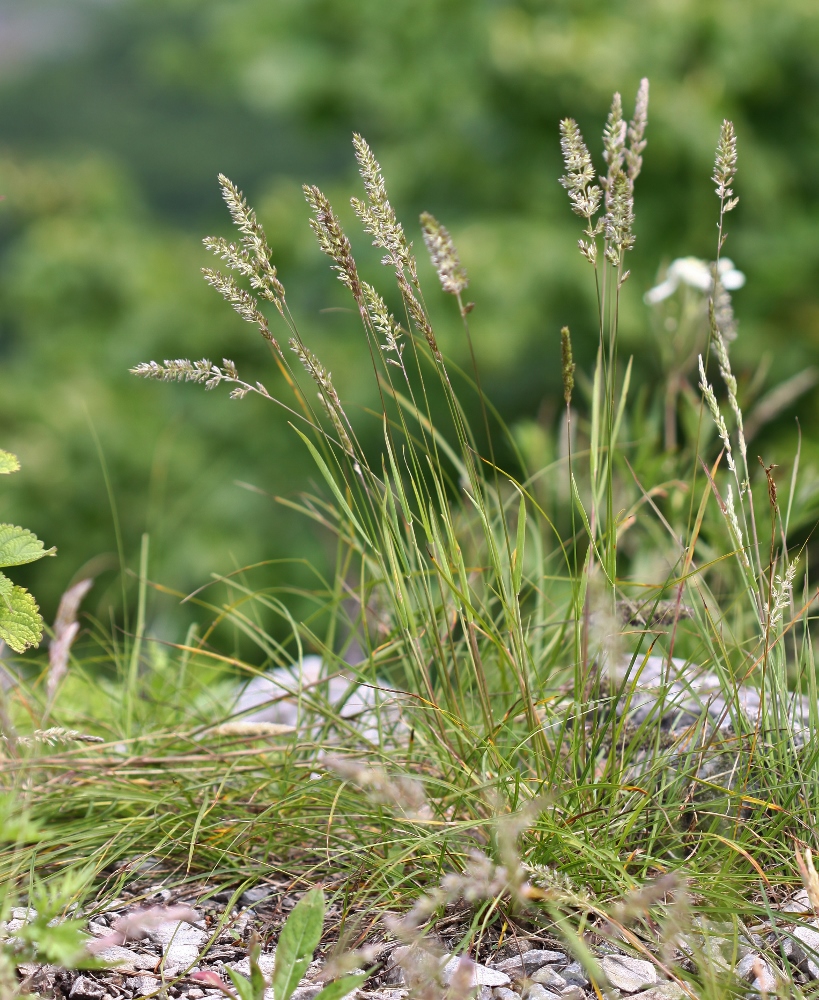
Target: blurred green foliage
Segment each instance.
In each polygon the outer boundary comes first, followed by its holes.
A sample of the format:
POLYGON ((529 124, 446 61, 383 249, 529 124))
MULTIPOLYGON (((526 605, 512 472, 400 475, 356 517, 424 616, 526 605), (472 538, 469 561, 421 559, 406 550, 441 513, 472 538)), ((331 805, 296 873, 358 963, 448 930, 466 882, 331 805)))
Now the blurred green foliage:
MULTIPOLYGON (((709 180, 720 120, 734 119, 740 139, 739 203, 725 251, 749 277, 735 301, 741 321, 733 358, 744 383, 774 384, 817 361, 819 350, 819 201, 815 179, 819 162, 819 7, 811 0, 622 0, 326 0, 123 0, 78 5, 72 44, 22 62, 0 81, 0 189, 0 418, 4 445, 19 454, 24 469, 0 517, 29 524, 61 557, 26 578, 51 613, 59 593, 86 561, 117 549, 99 452, 107 465, 126 552, 136 554, 139 533, 152 532, 152 577, 184 590, 243 563, 291 555, 323 561, 333 549, 296 515, 235 484, 248 481, 266 493, 293 496, 315 475, 283 415, 259 398, 231 403, 223 393, 140 382, 127 374, 128 366, 152 358, 226 356, 273 387, 278 377, 263 344, 201 282, 202 235, 230 230, 214 175, 226 172, 258 207, 304 338, 327 364, 346 403, 366 408, 372 393, 357 317, 312 240, 300 182, 320 183, 339 210, 364 273, 395 306, 393 290, 349 211, 348 197, 359 191, 349 139, 354 129, 365 134, 385 169, 392 202, 419 247, 417 215, 428 208, 451 229, 471 278, 472 327, 488 393, 533 448, 551 440, 559 409, 559 328, 571 324, 578 364, 588 368, 596 347, 590 272, 574 248, 580 228, 561 189, 557 122, 568 114, 578 119, 599 165, 599 125, 616 88, 630 107, 641 75, 651 78, 648 148, 637 191, 637 243, 624 293, 622 345, 635 353, 635 391, 662 378, 661 362, 642 297, 664 262, 681 255, 714 256, 716 201, 709 180)), ((446 350, 466 362, 457 319, 424 263, 427 296, 446 350)), ((758 438, 766 458, 783 464, 793 449, 793 406, 758 438)), ((807 456, 819 455, 815 396, 799 402, 807 456)), ((3 5, 17 16, 40 9, 30 1, 3 5)), ((100 586, 98 602, 116 598, 100 586)))

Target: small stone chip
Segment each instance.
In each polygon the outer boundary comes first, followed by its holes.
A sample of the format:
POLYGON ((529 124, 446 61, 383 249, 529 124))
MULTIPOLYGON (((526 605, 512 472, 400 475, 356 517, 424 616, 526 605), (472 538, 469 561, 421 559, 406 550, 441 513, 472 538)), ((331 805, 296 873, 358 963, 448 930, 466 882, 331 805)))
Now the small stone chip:
POLYGON ((540 984, 551 989, 562 989, 567 985, 567 981, 548 966, 544 966, 532 974, 531 978, 532 982, 540 984))
POLYGON ((493 990, 493 994, 496 1000, 521 1000, 520 994, 507 987, 498 987, 493 990))
POLYGON ((525 995, 527 1000, 560 1000, 559 995, 553 992, 548 990, 540 984, 534 982, 528 989, 525 995))
POLYGON ((80 975, 74 982, 71 988, 69 995, 70 1000, 102 1000, 106 993, 106 989, 103 985, 88 977, 80 975))

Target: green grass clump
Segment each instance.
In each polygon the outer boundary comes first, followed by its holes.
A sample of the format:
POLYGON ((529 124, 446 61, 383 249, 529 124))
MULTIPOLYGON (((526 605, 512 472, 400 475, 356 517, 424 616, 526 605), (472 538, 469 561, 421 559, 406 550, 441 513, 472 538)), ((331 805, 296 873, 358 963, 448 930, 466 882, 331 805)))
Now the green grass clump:
MULTIPOLYGON (((435 335, 412 246, 389 201, 380 164, 360 135, 353 141, 366 196, 351 205, 396 281, 387 298, 361 275, 338 217, 319 188, 305 186, 314 231, 360 317, 381 400, 382 451, 366 452, 329 372, 301 337, 262 227, 240 191, 224 176, 219 180, 239 238, 205 240, 227 270, 205 269, 205 278, 268 343, 277 371, 265 383, 239 373, 233 362, 183 359, 139 364, 133 371, 144 377, 229 386, 237 400, 252 392, 287 410, 292 428, 312 456, 324 494, 305 497, 300 509, 337 545, 337 574, 301 597, 314 612, 296 622, 287 609, 293 595, 254 583, 262 567, 245 568, 191 597, 213 621, 176 646, 147 641, 148 550, 144 545, 137 636, 122 647, 96 626, 97 653, 78 656, 51 711, 63 727, 104 738, 102 746, 50 752, 39 741, 17 749, 3 767, 6 789, 24 799, 38 835, 9 837, 1 874, 14 880, 32 866, 54 873, 87 862, 104 898, 133 877, 141 857, 156 859, 169 878, 238 881, 284 872, 298 885, 324 880, 349 905, 410 910, 393 932, 410 936, 458 898, 475 904, 470 937, 479 941, 494 926, 538 925, 560 935, 588 962, 581 934, 613 935, 664 966, 680 930, 706 952, 710 935, 734 942, 798 881, 794 851, 810 846, 818 802, 816 676, 809 623, 812 601, 804 553, 787 544, 790 520, 799 516, 796 467, 784 502, 771 466, 749 460, 739 387, 728 353, 736 331, 722 254, 737 162, 733 126, 723 123, 715 163, 719 234, 714 264, 695 262, 706 279, 649 296, 661 319, 683 309, 704 348, 670 365, 667 386, 631 388, 631 364, 618 358, 619 299, 634 241, 634 193, 645 145, 649 85, 643 81, 630 122, 616 94, 603 134, 606 173, 598 177, 576 122, 561 123, 565 189, 585 225, 580 244, 600 305, 596 364, 590 376, 574 367, 571 333, 555 324, 553 355, 563 371, 565 412, 549 464, 528 467, 536 448, 507 434, 482 391, 477 363, 471 375, 450 366, 435 335), (225 727, 234 676, 300 661, 308 650, 323 657, 323 682, 300 694, 305 722, 291 733, 225 727), (394 698, 366 734, 329 702, 324 683, 337 674, 394 698), (671 685, 706 669, 713 675, 730 728, 715 728, 704 704, 675 729, 666 720, 680 694, 671 685), (633 716, 643 673, 659 662, 648 710, 633 716), (463 399, 474 392, 482 420, 471 427, 463 399), (727 398, 719 400, 707 373, 717 367, 727 398), (759 710, 741 710, 748 688, 759 692, 759 710)), ((422 234, 444 292, 452 296, 469 340, 468 277, 446 228, 425 212, 422 234)), ((17 725, 43 711, 47 675, 9 693, 7 711, 17 725)), ((705 962, 702 995, 724 996, 726 973, 705 962)))

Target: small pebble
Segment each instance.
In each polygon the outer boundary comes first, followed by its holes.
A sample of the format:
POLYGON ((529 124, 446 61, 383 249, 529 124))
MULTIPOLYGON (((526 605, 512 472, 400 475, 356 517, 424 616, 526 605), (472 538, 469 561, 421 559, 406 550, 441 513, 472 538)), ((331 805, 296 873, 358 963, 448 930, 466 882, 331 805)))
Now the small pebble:
POLYGON ((589 985, 589 981, 586 975, 583 967, 579 962, 575 961, 565 968, 561 970, 561 975, 567 983, 577 985, 581 987, 585 987, 589 985))
POLYGON ((567 981, 548 966, 543 966, 531 975, 532 982, 540 984, 551 989, 561 989, 566 987, 567 981))
POLYGON ((562 1000, 585 1000, 585 991, 579 986, 575 984, 572 984, 565 987, 558 992, 562 1000))
POLYGON ((521 1000, 520 994, 507 987, 498 987, 493 990, 493 994, 496 1000, 521 1000))
POLYGON ((525 994, 526 1000, 560 1000, 559 995, 553 992, 548 990, 540 984, 534 982, 527 990, 525 994))

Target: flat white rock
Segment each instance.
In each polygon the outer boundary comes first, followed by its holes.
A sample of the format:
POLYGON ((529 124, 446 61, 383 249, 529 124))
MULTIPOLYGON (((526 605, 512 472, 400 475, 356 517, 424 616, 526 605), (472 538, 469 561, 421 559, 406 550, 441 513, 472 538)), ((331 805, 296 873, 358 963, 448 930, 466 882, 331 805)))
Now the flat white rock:
POLYGON ((468 959, 464 959, 460 956, 454 956, 445 963, 442 972, 442 978, 445 983, 449 984, 460 964, 464 960, 468 962, 471 968, 471 987, 484 986, 495 987, 508 986, 511 981, 509 976, 505 972, 472 962, 468 959))
MULTIPOLYGON (((264 976, 269 979, 272 975, 275 962, 275 953, 261 953, 258 960, 259 968, 264 976)), ((238 972, 247 977, 250 975, 250 962, 248 957, 246 957, 236 962, 228 963, 228 967, 238 972)))
POLYGON ((156 926, 150 933, 150 937, 162 947, 166 971, 173 967, 184 969, 193 965, 197 960, 201 950, 209 936, 207 932, 185 921, 173 921, 156 926))
POLYGON ((117 967, 118 971, 133 972, 139 970, 154 969, 158 960, 155 955, 141 954, 120 946, 112 946, 96 953, 96 957, 108 963, 117 967))
POLYGON ((561 963, 566 961, 566 955, 560 952, 542 949, 532 949, 493 964, 493 967, 508 974, 513 977, 529 974, 550 963, 561 963))
POLYGON ((527 990, 525 994, 527 1000, 560 1000, 559 995, 547 989, 540 984, 534 982, 527 990))
POLYGON ((543 966, 531 975, 531 980, 550 989, 561 989, 566 987, 567 981, 561 976, 548 966, 543 966))
POLYGON ((686 995, 681 987, 675 983, 671 982, 664 982, 644 992, 632 996, 631 1000, 682 1000, 686 995))
POLYGON ((804 946, 805 962, 808 974, 814 979, 819 979, 819 931, 810 927, 804 926, 796 926, 793 931, 793 936, 804 946))
POLYGON ((650 962, 620 955, 605 955, 601 962, 601 968, 611 984, 626 993, 635 993, 657 983, 658 979, 655 967, 650 962))

